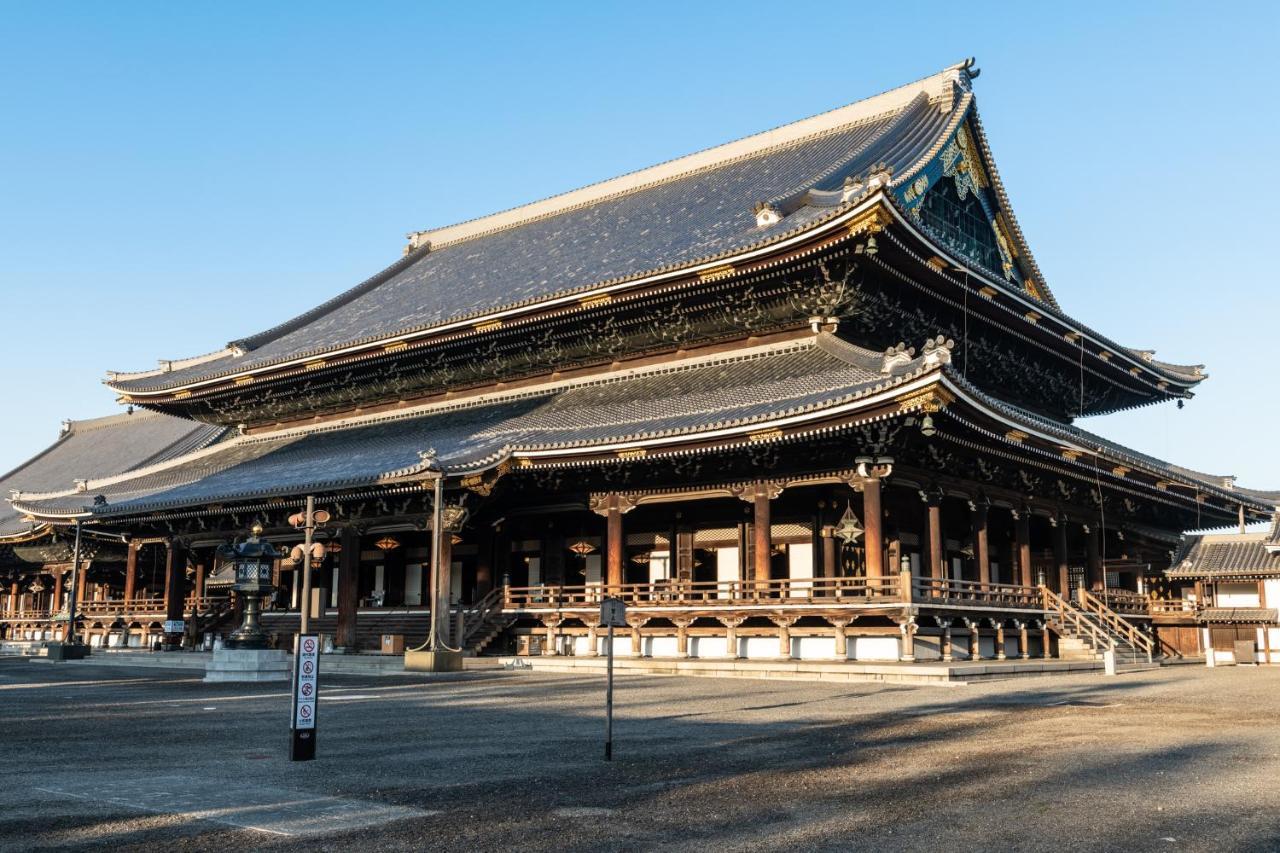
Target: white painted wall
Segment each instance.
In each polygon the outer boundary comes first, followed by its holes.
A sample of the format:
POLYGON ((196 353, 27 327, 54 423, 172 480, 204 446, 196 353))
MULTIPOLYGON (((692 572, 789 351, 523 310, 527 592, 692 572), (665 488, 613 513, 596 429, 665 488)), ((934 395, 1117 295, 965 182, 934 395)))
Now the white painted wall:
POLYGON ((646 654, 652 657, 675 657, 678 649, 677 639, 674 635, 667 637, 646 637, 642 639, 646 654))
POLYGON ((722 584, 717 593, 717 597, 724 598, 731 597, 731 584, 739 579, 739 549, 736 547, 718 548, 716 555, 717 581, 722 584))
POLYGON ((847 656, 852 659, 863 661, 898 661, 900 656, 899 638, 891 635, 881 637, 849 637, 847 656))
POLYGON ((742 637, 739 641, 740 648, 742 656, 751 659, 776 659, 779 655, 779 640, 775 637, 742 637))
POLYGON ((1241 583, 1217 583, 1216 607, 1260 607, 1258 588, 1256 582, 1243 582, 1241 583))
POLYGON ((655 550, 650 552, 649 570, 650 582, 655 582, 670 579, 670 563, 668 551, 659 551, 655 550))
POLYGON ((788 566, 789 576, 792 580, 790 595, 797 597, 804 597, 810 594, 814 572, 813 547, 811 543, 801 543, 787 545, 788 566))
POLYGON ((727 641, 726 637, 691 637, 689 641, 691 657, 710 659, 721 659, 729 657, 727 641))
POLYGON ((792 637, 792 655, 803 660, 836 660, 835 637, 792 637))
POLYGON ((1263 582, 1266 601, 1266 606, 1270 608, 1280 608, 1280 579, 1268 579, 1263 582))
POLYGON ((406 564, 405 571, 405 604, 413 606, 423 605, 424 566, 418 563, 406 564))

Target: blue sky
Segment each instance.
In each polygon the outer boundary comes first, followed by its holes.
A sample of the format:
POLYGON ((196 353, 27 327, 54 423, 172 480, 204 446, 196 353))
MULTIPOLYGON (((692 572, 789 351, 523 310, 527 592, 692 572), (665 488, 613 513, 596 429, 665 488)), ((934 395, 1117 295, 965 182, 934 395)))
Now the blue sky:
POLYGON ((6 130, 0 134, 0 357, 8 369, 5 415, 0 421, 0 471, 9 469, 54 440, 60 419, 91 417, 118 410, 100 380, 106 369, 142 370, 165 358, 205 353, 323 301, 398 258, 406 232, 493 212, 832 108, 923 76, 972 54, 984 72, 975 84, 983 119, 1018 216, 1056 297, 1069 313, 1127 345, 1155 349, 1168 361, 1207 364, 1211 377, 1182 412, 1167 404, 1082 424, 1143 451, 1201 470, 1237 474, 1246 486, 1280 488, 1280 458, 1272 451, 1280 407, 1276 369, 1277 267, 1270 254, 1277 226, 1270 174, 1278 126, 1270 51, 1280 25, 1278 4, 1128 3, 644 4, 10 3, 0 6, 0 109, 6 130))

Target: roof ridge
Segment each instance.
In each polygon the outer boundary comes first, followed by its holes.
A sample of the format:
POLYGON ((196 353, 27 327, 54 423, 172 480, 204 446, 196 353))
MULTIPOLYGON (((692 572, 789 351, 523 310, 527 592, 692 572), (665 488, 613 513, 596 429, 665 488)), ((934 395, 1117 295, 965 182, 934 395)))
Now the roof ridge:
POLYGON ((934 97, 943 94, 947 86, 970 74, 970 62, 961 62, 916 80, 830 110, 603 180, 538 200, 454 224, 410 233, 411 247, 430 246, 439 248, 622 195, 697 172, 791 145, 894 113, 909 105, 919 94, 932 91, 934 97))

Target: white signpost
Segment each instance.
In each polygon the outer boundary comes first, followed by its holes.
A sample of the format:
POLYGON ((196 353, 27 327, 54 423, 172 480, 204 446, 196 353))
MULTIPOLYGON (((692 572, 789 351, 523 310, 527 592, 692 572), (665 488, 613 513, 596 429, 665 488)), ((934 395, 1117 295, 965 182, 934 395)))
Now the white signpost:
POLYGON ((165 620, 163 624, 163 630, 165 634, 180 634, 185 632, 185 620, 165 620))
POLYGON ((304 634, 298 637, 293 676, 290 757, 292 761, 311 760, 315 757, 317 703, 318 695, 318 666, 320 643, 318 635, 304 634))
POLYGON ((625 618, 625 603, 621 598, 607 597, 601 603, 600 627, 607 627, 607 671, 606 706, 605 760, 610 761, 612 757, 613 678, 614 646, 614 627, 628 627, 625 618))

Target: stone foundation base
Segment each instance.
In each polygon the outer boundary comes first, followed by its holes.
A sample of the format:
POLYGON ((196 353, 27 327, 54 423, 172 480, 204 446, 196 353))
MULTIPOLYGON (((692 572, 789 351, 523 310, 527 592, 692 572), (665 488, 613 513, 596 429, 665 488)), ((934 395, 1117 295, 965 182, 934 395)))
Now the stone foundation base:
POLYGON ((288 681, 291 677, 291 656, 284 650, 224 649, 214 651, 212 660, 206 666, 205 682, 243 682, 288 681))
POLYGON ((463 670, 463 656, 461 652, 449 651, 416 651, 410 650, 405 652, 404 667, 405 671, 422 672, 454 672, 463 670))

